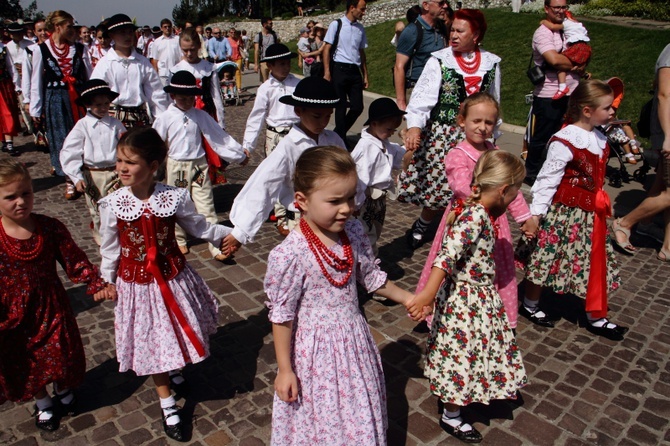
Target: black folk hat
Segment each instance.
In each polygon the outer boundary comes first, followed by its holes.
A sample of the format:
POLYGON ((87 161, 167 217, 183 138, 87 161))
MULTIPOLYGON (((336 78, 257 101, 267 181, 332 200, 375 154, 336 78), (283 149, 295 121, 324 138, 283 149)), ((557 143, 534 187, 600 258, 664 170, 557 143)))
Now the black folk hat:
POLYGON ((403 116, 407 113, 399 109, 396 103, 390 98, 383 97, 385 98, 379 98, 375 100, 370 104, 368 118, 364 125, 368 125, 374 121, 380 121, 392 117, 399 117, 403 116))
POLYGON ((302 79, 297 85, 292 95, 283 96, 278 100, 285 104, 302 107, 311 108, 334 108, 340 101, 339 97, 332 83, 318 76, 311 76, 302 79))
POLYGON ((184 70, 174 73, 170 81, 170 84, 164 87, 164 91, 168 93, 191 96, 203 95, 203 90, 197 86, 196 79, 193 74, 184 70))
POLYGON ((17 22, 11 22, 7 27, 7 31, 11 33, 15 33, 24 32, 24 26, 21 24, 17 22))
POLYGON ((119 93, 112 91, 107 83, 101 79, 92 79, 84 83, 82 91, 79 98, 77 98, 75 102, 79 105, 84 107, 91 103, 94 97, 100 95, 105 95, 112 101, 118 97, 119 93))
POLYGON ((153 26, 151 29, 152 34, 155 35, 161 35, 162 33, 162 32, 161 28, 157 26, 153 26))
POLYGON ((122 14, 115 14, 106 20, 107 24, 107 28, 108 32, 115 31, 124 28, 129 28, 136 29, 137 27, 132 21, 128 15, 122 14))
POLYGON ((290 51, 287 46, 279 43, 277 43, 269 46, 266 51, 264 57, 259 61, 262 63, 271 62, 284 59, 292 59, 297 57, 297 54, 290 51))

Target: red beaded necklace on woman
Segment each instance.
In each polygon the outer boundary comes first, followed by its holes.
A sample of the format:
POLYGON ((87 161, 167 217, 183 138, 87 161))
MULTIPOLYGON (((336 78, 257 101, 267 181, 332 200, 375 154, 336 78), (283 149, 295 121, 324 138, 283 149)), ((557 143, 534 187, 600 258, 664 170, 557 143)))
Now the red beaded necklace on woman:
POLYGON ((58 47, 53 39, 53 36, 50 36, 49 39, 53 52, 63 73, 64 76, 70 76, 72 69, 72 59, 68 57, 70 50, 70 45, 66 42, 62 47, 58 47))
POLYGON ((341 287, 347 284, 353 272, 353 253, 349 239, 345 231, 340 231, 339 236, 342 242, 344 253, 344 259, 340 258, 323 244, 323 243, 311 228, 303 217, 299 222, 301 231, 305 237, 308 245, 315 257, 323 274, 331 284, 337 287, 341 287), (330 266, 340 272, 347 270, 343 279, 339 281, 334 279, 325 266, 323 260, 330 266))
POLYGON ((454 52, 454 55, 457 62, 462 71, 467 74, 475 74, 479 69, 481 61, 481 53, 477 47, 474 51, 474 57, 472 61, 467 61, 463 56, 463 52, 454 52))
POLYGON ((23 250, 18 248, 13 240, 7 234, 2 223, 2 219, 0 216, 0 248, 12 258, 23 261, 31 261, 37 258, 41 253, 43 246, 43 238, 38 226, 36 226, 34 234, 35 240, 35 245, 33 249, 29 250, 23 250))

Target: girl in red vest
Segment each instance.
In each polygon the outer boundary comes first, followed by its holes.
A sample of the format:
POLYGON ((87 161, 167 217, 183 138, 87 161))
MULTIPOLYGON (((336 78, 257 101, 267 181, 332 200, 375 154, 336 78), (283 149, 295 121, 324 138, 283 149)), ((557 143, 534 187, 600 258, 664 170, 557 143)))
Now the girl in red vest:
POLYGON ((608 194, 602 189, 609 150, 606 136, 597 128, 607 123, 614 117, 613 92, 609 85, 599 80, 589 80, 581 83, 571 95, 567 114, 568 122, 573 122, 556 133, 549 141, 547 158, 531 191, 533 200, 530 209, 533 217, 541 221, 537 236, 531 243, 523 240, 518 249, 519 258, 526 262, 526 294, 519 313, 538 325, 553 327, 554 322, 538 306, 543 287, 559 294, 572 294, 585 299, 586 328, 593 333, 614 340, 622 340, 628 328, 616 325, 607 319, 607 293, 620 285, 618 267, 609 239, 606 218, 612 215, 608 194))

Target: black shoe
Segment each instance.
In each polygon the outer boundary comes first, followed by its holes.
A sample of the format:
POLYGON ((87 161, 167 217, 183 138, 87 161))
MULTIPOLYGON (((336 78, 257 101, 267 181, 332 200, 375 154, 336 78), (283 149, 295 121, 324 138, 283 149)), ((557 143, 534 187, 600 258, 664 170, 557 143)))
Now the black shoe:
POLYGON ((188 383, 184 378, 180 371, 179 373, 173 374, 169 376, 170 382, 170 387, 174 390, 177 395, 183 396, 187 394, 190 389, 188 383), (182 383, 178 384, 173 380, 178 377, 182 377, 182 383))
POLYGON ((177 441, 184 441, 183 437, 183 433, 182 429, 183 425, 181 421, 174 425, 167 425, 167 419, 173 416, 179 416, 179 406, 173 406, 165 409, 176 410, 167 415, 163 415, 162 421, 165 432, 168 437, 177 441))
POLYGON ((8 154, 13 157, 17 157, 21 155, 21 153, 18 149, 14 148, 8 150, 8 154))
POLYGON ((472 425, 471 429, 467 431, 460 430, 460 427, 466 422, 462 422, 458 426, 454 427, 446 423, 440 418, 440 425, 447 433, 464 442, 469 443, 480 443, 483 438, 480 432, 475 429, 472 425))
POLYGON ((419 227, 419 220, 417 219, 412 225, 412 226, 407 234, 407 242, 410 248, 414 250, 421 246, 423 244, 426 230, 428 225, 419 227), (418 239, 415 235, 419 235, 418 239))
POLYGON ((537 325, 545 327, 554 328, 554 322, 548 318, 545 313, 544 317, 537 314, 541 311, 537 306, 533 311, 529 310, 526 306, 522 304, 519 309, 519 314, 525 317, 530 321, 537 325))
POLYGON ((56 431, 59 427, 59 422, 53 411, 53 407, 49 407, 43 410, 39 410, 35 405, 35 410, 34 414, 36 427, 42 430, 49 431, 56 431), (40 420, 39 417, 41 414, 46 412, 51 412, 52 416, 49 420, 40 420))
MULTIPOLYGON (((591 323, 587 323, 586 328, 588 331, 599 336, 602 336, 608 339, 616 341, 620 341, 624 339, 624 335, 629 331, 628 327, 619 326, 611 322, 607 321, 603 326, 599 327, 593 326, 591 323)), ((598 319, 596 322, 602 319, 598 319)))
POLYGON ((71 388, 65 393, 60 395, 55 392, 53 398, 58 401, 62 409, 63 414, 67 415, 72 416, 76 415, 76 411, 77 401, 76 396, 71 388), (70 402, 71 403, 63 403, 62 399, 66 398, 70 395, 74 396, 70 402))

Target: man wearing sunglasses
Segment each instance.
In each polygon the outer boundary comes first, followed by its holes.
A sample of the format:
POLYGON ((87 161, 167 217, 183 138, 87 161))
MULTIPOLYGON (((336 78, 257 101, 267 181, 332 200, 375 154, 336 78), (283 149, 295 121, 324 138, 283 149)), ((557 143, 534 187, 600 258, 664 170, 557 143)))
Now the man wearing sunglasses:
MULTIPOLYGON (((526 169, 527 173, 525 181, 529 186, 533 184, 546 158, 546 145, 551 136, 560 129, 568 104, 569 96, 577 86, 584 67, 573 67, 571 61, 560 53, 567 47, 562 31, 553 31, 541 24, 533 36, 532 46, 534 63, 542 67, 545 74, 545 80, 535 87, 533 94, 532 112, 529 119, 527 132, 529 136, 526 163, 526 169), (556 100, 551 99, 558 88, 557 70, 568 71, 566 83, 569 88, 569 93, 561 98, 556 100)), ((544 0, 544 7, 547 21, 561 25, 565 19, 568 8, 566 0, 544 0)))
POLYGON ((399 37, 396 52, 396 59, 393 73, 397 104, 401 110, 405 110, 407 104, 408 94, 407 90, 414 86, 431 54, 444 48, 448 39, 448 31, 453 13, 448 2, 444 0, 424 0, 421 4, 421 14, 414 23, 408 24, 399 37))

